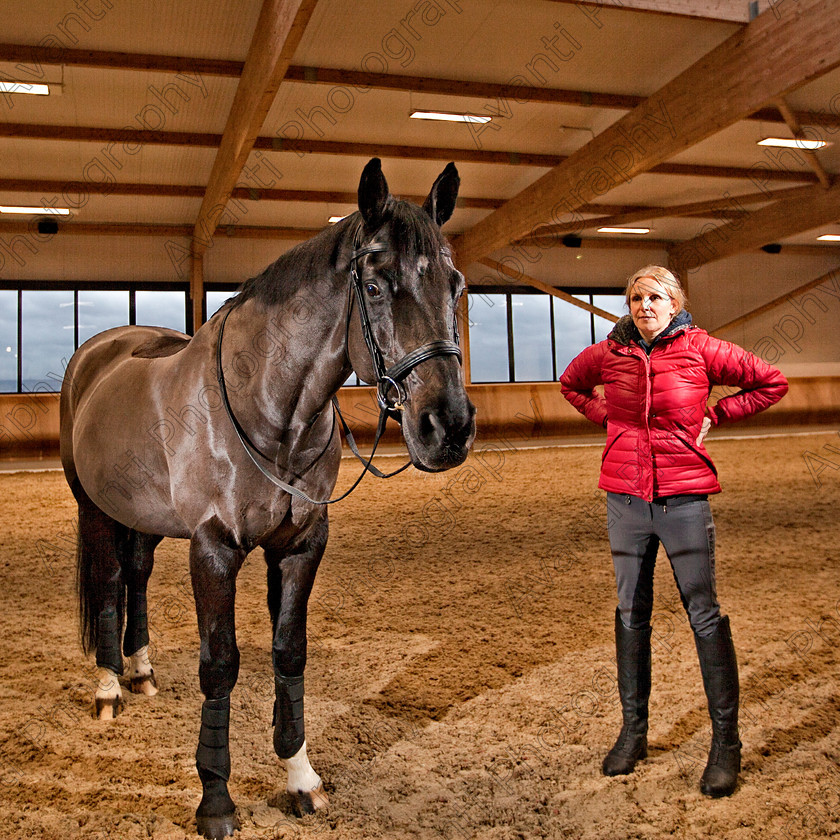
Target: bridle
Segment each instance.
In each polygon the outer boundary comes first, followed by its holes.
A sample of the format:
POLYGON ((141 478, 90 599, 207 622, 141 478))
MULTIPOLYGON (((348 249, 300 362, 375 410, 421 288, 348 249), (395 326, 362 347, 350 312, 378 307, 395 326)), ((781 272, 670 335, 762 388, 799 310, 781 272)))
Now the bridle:
POLYGON ((363 336, 373 363, 377 389, 377 401, 382 411, 402 411, 407 397, 403 382, 413 369, 423 362, 440 355, 456 355, 462 362, 462 354, 458 341, 457 316, 455 320, 455 341, 441 340, 430 342, 410 352, 388 369, 385 365, 383 355, 374 336, 362 282, 357 263, 359 259, 369 254, 388 251, 388 245, 373 243, 362 248, 358 248, 362 227, 360 223, 355 234, 356 245, 350 259, 350 273, 351 281, 345 335, 345 351, 349 353, 349 330, 352 312, 353 297, 358 305, 363 336), (393 402, 389 395, 392 390, 397 393, 393 402))
MULTIPOLYGON (((257 459, 255 455, 272 462, 252 441, 237 419, 229 402, 222 363, 222 340, 227 319, 234 307, 229 308, 222 320, 217 341, 216 354, 217 375, 223 404, 239 440, 252 462, 267 479, 288 493, 307 502, 318 505, 332 504, 346 498, 359 484, 366 473, 370 472, 379 478, 389 478, 401 472, 411 465, 410 461, 391 473, 383 473, 371 463, 389 416, 399 420, 409 395, 404 384, 409 374, 423 362, 441 355, 454 355, 462 362, 456 315, 454 322, 454 340, 436 340, 423 345, 411 351, 390 367, 386 366, 384 356, 375 338, 357 261, 366 255, 391 250, 385 243, 372 243, 360 248, 364 228, 360 221, 354 234, 354 248, 351 254, 349 268, 350 279, 345 327, 345 353, 349 361, 349 333, 354 299, 358 308, 363 337, 371 358, 376 379, 377 401, 380 408, 378 423, 370 456, 366 459, 360 454, 351 431, 341 413, 336 395, 331 401, 352 452, 365 465, 362 473, 345 493, 334 499, 316 500, 269 472, 257 459)), ((336 426, 333 420, 333 432, 323 450, 301 475, 313 467, 328 448, 336 426)))

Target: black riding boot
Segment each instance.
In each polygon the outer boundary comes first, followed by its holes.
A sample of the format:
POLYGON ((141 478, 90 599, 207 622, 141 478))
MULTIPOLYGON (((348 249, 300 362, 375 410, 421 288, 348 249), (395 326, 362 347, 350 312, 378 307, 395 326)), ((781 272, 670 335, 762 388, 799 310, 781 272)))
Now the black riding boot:
POLYGON ((739 686, 736 656, 732 641, 728 617, 722 617, 712 634, 706 638, 694 635, 712 724, 712 743, 707 765, 701 779, 700 789, 703 794, 714 798, 728 796, 735 790, 740 769, 741 743, 739 739, 738 726, 739 686))
POLYGON ((623 716, 623 725, 616 743, 605 758, 602 767, 603 773, 608 776, 631 774, 637 761, 647 757, 648 703, 651 687, 651 627, 636 631, 623 625, 618 608, 615 617, 615 630, 618 684, 623 716))

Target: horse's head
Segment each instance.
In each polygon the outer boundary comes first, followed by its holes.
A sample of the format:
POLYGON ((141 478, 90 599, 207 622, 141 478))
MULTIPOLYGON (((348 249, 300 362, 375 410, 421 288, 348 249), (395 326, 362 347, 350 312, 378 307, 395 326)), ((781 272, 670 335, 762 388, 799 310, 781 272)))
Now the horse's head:
POLYGON ((380 399, 400 412, 404 437, 413 465, 428 472, 444 470, 463 463, 475 435, 475 409, 466 394, 457 346, 456 311, 465 280, 452 261, 451 252, 439 228, 454 210, 460 180, 455 166, 450 162, 435 182, 423 207, 391 197, 378 159, 371 160, 365 168, 359 186, 360 219, 357 229, 354 255, 357 289, 356 312, 349 322, 348 355, 360 379, 379 384, 380 399))

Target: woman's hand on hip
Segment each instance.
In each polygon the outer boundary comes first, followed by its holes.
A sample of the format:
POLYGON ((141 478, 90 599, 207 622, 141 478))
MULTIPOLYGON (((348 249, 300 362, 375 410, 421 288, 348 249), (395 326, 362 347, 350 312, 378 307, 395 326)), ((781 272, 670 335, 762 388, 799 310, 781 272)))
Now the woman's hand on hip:
POLYGON ((701 429, 696 441, 697 447, 701 446, 708 432, 712 425, 711 419, 705 416, 701 425, 701 429))

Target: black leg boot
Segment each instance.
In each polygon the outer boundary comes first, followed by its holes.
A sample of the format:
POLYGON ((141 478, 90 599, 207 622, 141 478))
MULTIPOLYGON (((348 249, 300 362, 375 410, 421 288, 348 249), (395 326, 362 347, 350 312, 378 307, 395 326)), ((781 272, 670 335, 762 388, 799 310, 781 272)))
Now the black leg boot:
POLYGON ((741 747, 738 730, 739 685, 737 664, 728 617, 722 617, 712 634, 706 638, 694 635, 712 724, 712 743, 707 765, 701 779, 700 789, 704 795, 716 798, 731 795, 735 789, 740 769, 741 747))
POLYGON ((615 630, 618 684, 623 716, 623 725, 616 743, 603 761, 602 770, 606 776, 624 775, 633 772, 636 762, 647 756, 648 705, 651 686, 651 627, 636 631, 626 627, 621 620, 618 608, 615 617, 615 630))

